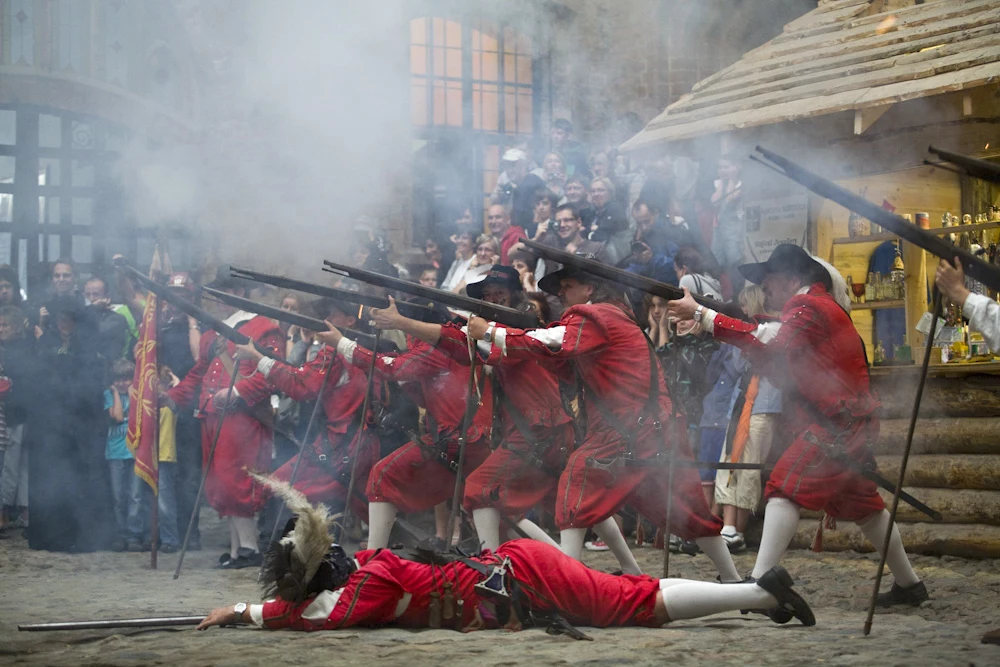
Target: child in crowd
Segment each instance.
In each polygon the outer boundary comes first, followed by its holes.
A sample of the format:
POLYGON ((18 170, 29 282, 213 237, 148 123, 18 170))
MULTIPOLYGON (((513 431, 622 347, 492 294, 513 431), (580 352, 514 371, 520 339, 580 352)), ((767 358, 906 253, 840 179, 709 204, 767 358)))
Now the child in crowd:
POLYGON ((142 498, 144 482, 134 474, 134 457, 126 443, 127 424, 129 408, 129 387, 133 379, 135 368, 135 363, 123 358, 113 361, 110 368, 112 384, 104 393, 104 407, 110 418, 105 455, 109 465, 114 512, 118 536, 113 545, 113 551, 143 551, 144 518, 142 498))

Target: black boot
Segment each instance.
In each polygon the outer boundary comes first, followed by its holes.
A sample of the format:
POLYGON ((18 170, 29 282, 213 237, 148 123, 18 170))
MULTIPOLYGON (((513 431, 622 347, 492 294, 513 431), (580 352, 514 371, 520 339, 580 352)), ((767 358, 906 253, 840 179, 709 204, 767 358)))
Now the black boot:
POLYGON ((880 593, 877 597, 877 605, 881 607, 889 607, 897 605, 907 605, 915 607, 930 598, 924 584, 921 580, 920 582, 905 588, 894 582, 889 592, 885 593, 880 593))
MULTIPOLYGON (((798 618, 804 626, 815 626, 815 617, 806 601, 792 589, 793 581, 788 572, 782 566, 774 566, 757 580, 756 584, 776 598, 778 602, 777 611, 782 611, 786 614, 790 613, 793 617, 798 618)), ((779 621, 772 616, 772 620, 779 623, 788 621, 779 621)))

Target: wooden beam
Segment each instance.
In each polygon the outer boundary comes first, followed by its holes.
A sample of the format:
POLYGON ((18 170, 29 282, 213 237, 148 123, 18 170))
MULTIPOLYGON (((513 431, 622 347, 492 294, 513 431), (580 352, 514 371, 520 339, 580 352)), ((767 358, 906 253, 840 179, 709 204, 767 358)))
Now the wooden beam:
POLYGON ((855 110, 854 125, 854 135, 859 136, 865 132, 883 115, 894 105, 892 104, 886 104, 882 105, 862 108, 855 110))

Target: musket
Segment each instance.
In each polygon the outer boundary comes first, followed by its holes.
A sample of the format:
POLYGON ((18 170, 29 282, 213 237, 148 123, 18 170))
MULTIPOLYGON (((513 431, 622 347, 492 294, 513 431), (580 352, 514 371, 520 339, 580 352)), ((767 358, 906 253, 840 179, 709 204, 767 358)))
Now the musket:
MULTIPOLYGON (((959 166, 964 169, 963 174, 973 176, 982 180, 1000 184, 1000 165, 984 160, 955 153, 929 146, 928 151, 943 160, 959 166)), ((941 166, 934 163, 925 160, 925 164, 933 166, 941 166)))
MULTIPOLYGON (((639 290, 669 300, 683 299, 684 293, 681 288, 620 269, 614 266, 521 238, 520 242, 530 252, 539 257, 581 270, 618 285, 639 290)), ((706 307, 740 319, 746 319, 746 315, 736 305, 692 294, 692 298, 698 303, 706 307)))
MULTIPOLYGON (((537 328, 538 319, 532 314, 468 297, 387 276, 363 269, 356 268, 324 260, 324 271, 347 277, 384 288, 419 296, 455 309, 469 311, 486 319, 517 328, 537 328)), ((397 301, 397 307, 402 314, 401 304, 397 301)))
POLYGON ((830 200, 879 225, 908 242, 951 263, 958 256, 966 275, 994 290, 1000 291, 1000 267, 992 265, 971 253, 929 232, 836 184, 765 148, 757 145, 756 149, 767 161, 751 154, 752 159, 802 185, 811 191, 830 200))
MULTIPOLYGON (((203 293, 216 300, 234 307, 282 322, 317 332, 327 331, 329 327, 325 321, 278 308, 207 287, 200 288, 203 293)), ((338 328, 344 336, 369 348, 374 344, 376 336, 347 328, 338 328)))
POLYGON ((274 352, 260 345, 244 334, 180 296, 174 293, 169 289, 150 279, 133 267, 124 262, 119 262, 118 267, 156 296, 215 331, 224 338, 236 344, 241 345, 252 343, 256 350, 265 356, 277 359, 278 357, 274 352))
POLYGON ((158 617, 84 621, 72 622, 53 622, 29 624, 18 624, 18 630, 27 632, 75 630, 160 627, 185 626, 198 625, 204 620, 205 616, 177 616, 175 617, 158 617))
MULTIPOLYGON (((369 307, 382 309, 390 306, 387 298, 361 294, 357 292, 319 285, 280 276, 232 267, 230 271, 232 276, 243 279, 310 294, 317 296, 336 299, 369 307)), ((440 324, 445 323, 446 318, 442 313, 426 306, 401 301, 397 301, 397 310, 406 317, 420 321, 440 324)))

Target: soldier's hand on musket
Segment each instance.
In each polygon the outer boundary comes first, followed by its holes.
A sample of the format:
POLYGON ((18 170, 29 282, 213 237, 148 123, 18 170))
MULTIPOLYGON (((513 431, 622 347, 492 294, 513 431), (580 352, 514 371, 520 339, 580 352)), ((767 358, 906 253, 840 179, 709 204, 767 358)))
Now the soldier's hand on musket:
POLYGON ((257 364, 264 355, 260 353, 253 344, 252 342, 245 344, 236 344, 236 355, 241 359, 245 359, 250 360, 257 364))
POLYGON ((201 622, 196 629, 203 630, 213 626, 223 626, 246 622, 247 612, 239 613, 235 610, 236 605, 228 605, 230 606, 213 609, 201 622))
POLYGON ((668 306, 667 313, 670 318, 681 321, 693 319, 695 312, 699 306, 692 296, 688 288, 683 287, 684 297, 680 299, 669 301, 667 305, 668 306))
POLYGON ((398 329, 403 318, 398 311, 394 298, 389 295, 389 307, 382 309, 371 308, 369 312, 369 317, 372 325, 381 330, 385 330, 398 329))
POLYGON ((960 306, 964 304, 971 291, 965 285, 965 275, 960 260, 956 257, 953 265, 945 259, 941 259, 936 271, 935 284, 945 297, 960 306))
POLYGON ((328 322, 327 321, 328 331, 319 331, 315 333, 315 338, 322 343, 335 348, 343 337, 343 334, 335 327, 328 322))
POLYGON ((483 318, 476 316, 472 316, 468 322, 468 335, 474 340, 481 340, 484 338, 489 326, 489 322, 483 318))

